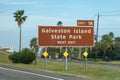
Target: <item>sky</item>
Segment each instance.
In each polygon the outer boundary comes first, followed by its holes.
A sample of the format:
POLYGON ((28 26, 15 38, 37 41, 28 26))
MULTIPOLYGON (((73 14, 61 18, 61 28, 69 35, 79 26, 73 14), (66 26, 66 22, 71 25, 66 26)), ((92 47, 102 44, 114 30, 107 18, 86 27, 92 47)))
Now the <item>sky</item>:
POLYGON ((19 28, 16 21, 15 23, 15 21, 13 13, 19 10, 24 10, 25 12, 24 16, 25 15, 28 16, 28 17, 24 23, 22 25, 22 48, 26 48, 25 47, 29 48, 30 41, 33 37, 37 37, 38 35, 38 25, 43 25, 41 26, 48 25, 46 26, 56 25, 58 21, 62 21, 63 25, 66 26, 76 26, 77 24, 77 20, 94 20, 95 22, 94 30, 96 34, 96 28, 97 18, 98 12, 100 16, 99 19, 99 40, 103 34, 108 34, 106 33, 113 32, 115 36, 116 37, 120 36, 120 0, 0 0, 0 46, 12 46, 16 52, 17 50, 18 52, 19 44, 19 28))

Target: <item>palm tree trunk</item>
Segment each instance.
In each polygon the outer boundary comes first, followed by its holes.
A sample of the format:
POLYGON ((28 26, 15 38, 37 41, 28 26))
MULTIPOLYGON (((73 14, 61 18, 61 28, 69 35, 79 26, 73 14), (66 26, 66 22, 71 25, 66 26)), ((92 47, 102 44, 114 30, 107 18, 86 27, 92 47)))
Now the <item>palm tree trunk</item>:
POLYGON ((21 41, 22 33, 21 35, 22 30, 20 25, 20 35, 19 46, 19 52, 21 52, 21 45, 22 39, 21 41))

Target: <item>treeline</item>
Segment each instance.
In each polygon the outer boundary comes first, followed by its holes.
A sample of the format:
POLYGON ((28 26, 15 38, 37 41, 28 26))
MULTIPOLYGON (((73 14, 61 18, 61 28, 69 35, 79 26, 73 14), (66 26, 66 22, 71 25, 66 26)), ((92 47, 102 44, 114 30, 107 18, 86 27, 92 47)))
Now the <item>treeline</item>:
POLYGON ((91 49, 93 50, 88 52, 90 52, 89 58, 90 57, 94 58, 95 56, 93 55, 97 55, 97 58, 103 59, 104 61, 104 59, 113 60, 120 60, 120 37, 114 37, 114 33, 112 32, 109 33, 104 35, 103 35, 101 40, 97 43, 95 43, 95 46, 91 49))

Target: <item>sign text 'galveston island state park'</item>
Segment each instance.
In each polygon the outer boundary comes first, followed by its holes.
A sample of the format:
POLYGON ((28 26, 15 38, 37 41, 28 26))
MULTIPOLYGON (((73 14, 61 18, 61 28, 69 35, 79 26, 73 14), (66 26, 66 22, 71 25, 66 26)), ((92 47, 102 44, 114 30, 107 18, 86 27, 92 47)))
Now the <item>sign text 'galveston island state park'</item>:
POLYGON ((39 46, 93 46, 94 44, 94 27, 92 26, 93 27, 89 26, 85 27, 86 26, 38 26, 38 42, 39 46))

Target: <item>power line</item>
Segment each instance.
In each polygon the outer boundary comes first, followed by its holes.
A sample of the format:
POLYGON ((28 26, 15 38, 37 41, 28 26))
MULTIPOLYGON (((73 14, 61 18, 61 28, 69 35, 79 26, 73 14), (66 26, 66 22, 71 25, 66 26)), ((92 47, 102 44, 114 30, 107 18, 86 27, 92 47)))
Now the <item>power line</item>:
POLYGON ((120 13, 116 13, 118 14, 113 14, 101 15, 99 16, 120 16, 120 13))
POLYGON ((97 15, 96 13, 91 19, 91 20, 95 18, 97 15))
POLYGON ((99 12, 104 14, 105 13, 119 13, 120 11, 120 9, 112 11, 107 11, 101 12, 99 12))
MULTIPOLYGON (((112 11, 99 12, 100 15, 98 16, 120 16, 120 9, 112 11)), ((91 19, 91 20, 95 18, 97 15, 96 13, 91 19)))

